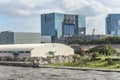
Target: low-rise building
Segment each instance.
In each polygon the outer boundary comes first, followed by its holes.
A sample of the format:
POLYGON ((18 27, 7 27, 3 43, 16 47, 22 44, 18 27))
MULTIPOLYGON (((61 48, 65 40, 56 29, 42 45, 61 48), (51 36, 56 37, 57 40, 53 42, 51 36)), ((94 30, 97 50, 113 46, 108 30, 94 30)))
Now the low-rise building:
POLYGON ((52 39, 51 36, 41 36, 41 43, 52 43, 52 39))
MULTIPOLYGON (((40 61, 44 63, 44 60, 51 63, 52 62, 54 62, 53 59, 53 58, 56 59, 55 57, 59 56, 58 57, 59 62, 61 62, 61 58, 59 57, 64 56, 66 58, 71 58, 67 56, 69 56, 74 54, 74 50, 70 47, 66 45, 62 44, 54 43, 47 43, 45 44, 20 44, 4 45, 0 45, 0 58, 2 59, 8 57, 12 59, 22 60, 23 59, 38 58, 39 58, 40 61), (49 60, 53 60, 51 61, 48 61, 49 57, 51 59, 49 60)), ((64 60, 68 60, 70 59, 66 59, 64 60)))
POLYGON ((0 33, 0 44, 29 44, 40 43, 41 41, 40 37, 40 33, 36 33, 24 32, 14 32, 8 31, 4 31, 0 33))

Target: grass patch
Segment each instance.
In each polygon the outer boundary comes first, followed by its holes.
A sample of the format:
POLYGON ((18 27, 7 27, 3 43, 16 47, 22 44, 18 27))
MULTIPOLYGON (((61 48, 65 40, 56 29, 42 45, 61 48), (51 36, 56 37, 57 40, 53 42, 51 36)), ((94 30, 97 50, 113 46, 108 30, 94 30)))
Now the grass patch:
POLYGON ((65 66, 78 67, 84 67, 97 68, 106 68, 117 69, 115 68, 120 69, 120 61, 112 61, 111 59, 109 60, 104 60, 100 59, 102 60, 98 60, 84 59, 80 59, 79 61, 73 62, 62 63, 48 64, 51 66, 65 66))

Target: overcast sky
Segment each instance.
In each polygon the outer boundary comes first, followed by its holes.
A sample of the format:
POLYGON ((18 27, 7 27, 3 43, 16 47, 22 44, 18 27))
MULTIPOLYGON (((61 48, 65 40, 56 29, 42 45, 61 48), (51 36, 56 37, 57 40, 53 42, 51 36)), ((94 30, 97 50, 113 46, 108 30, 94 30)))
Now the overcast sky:
POLYGON ((120 13, 120 0, 0 0, 0 31, 6 31, 6 30, 18 32, 40 32, 40 14, 55 12, 64 13, 72 13, 84 15, 86 16, 87 23, 86 28, 87 26, 87 34, 92 34, 92 31, 94 27, 96 30, 95 34, 105 34, 105 17, 110 13, 120 13))

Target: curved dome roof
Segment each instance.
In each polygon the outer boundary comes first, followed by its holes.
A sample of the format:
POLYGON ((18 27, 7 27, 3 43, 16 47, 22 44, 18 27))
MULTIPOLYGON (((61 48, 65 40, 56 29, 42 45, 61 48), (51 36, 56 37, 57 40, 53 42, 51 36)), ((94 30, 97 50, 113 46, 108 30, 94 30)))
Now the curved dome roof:
POLYGON ((47 44, 11 44, 9 45, 0 45, 0 51, 19 51, 17 50, 22 51, 30 51, 37 47, 42 46, 47 44))
POLYGON ((50 44, 46 46, 47 45, 44 45, 40 47, 38 47, 32 50, 31 53, 32 53, 31 56, 34 57, 46 57, 51 55, 52 54, 56 56, 59 55, 65 55, 66 56, 74 54, 74 50, 70 47, 66 45, 62 44, 52 43, 54 44, 50 44))

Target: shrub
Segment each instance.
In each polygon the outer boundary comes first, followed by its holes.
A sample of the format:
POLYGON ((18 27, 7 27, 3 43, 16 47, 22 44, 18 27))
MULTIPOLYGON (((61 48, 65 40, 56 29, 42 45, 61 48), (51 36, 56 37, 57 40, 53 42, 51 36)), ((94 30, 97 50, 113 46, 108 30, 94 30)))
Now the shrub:
POLYGON ((92 59, 96 59, 99 55, 99 52, 94 52, 92 55, 92 59))
POLYGON ((120 65, 118 64, 117 63, 116 68, 120 68, 120 65))
POLYGON ((97 58, 95 59, 90 59, 93 60, 103 60, 101 58, 97 58))
POLYGON ((114 63, 111 58, 107 58, 106 61, 107 59, 107 65, 111 65, 114 64, 114 63))
POLYGON ((118 58, 112 58, 112 61, 120 61, 120 59, 118 58))

